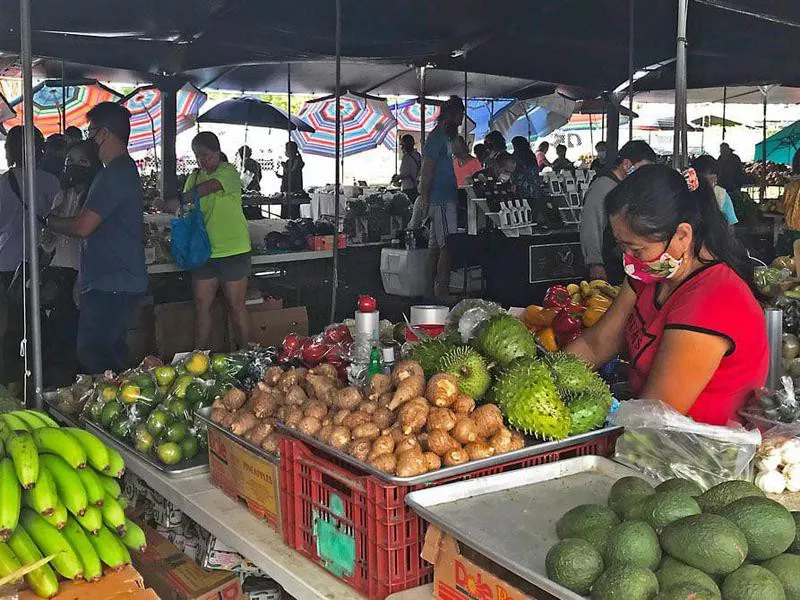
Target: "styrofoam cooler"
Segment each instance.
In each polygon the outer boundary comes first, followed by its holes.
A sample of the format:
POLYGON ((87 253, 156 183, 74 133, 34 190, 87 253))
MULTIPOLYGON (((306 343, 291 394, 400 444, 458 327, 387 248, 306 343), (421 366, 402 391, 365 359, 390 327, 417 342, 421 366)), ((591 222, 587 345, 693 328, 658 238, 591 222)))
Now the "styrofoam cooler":
POLYGON ((433 266, 430 260, 430 251, 426 249, 418 249, 410 250, 395 248, 383 248, 381 254, 381 273, 384 289, 387 294, 409 297, 422 296, 426 294, 427 283, 432 276, 433 266))

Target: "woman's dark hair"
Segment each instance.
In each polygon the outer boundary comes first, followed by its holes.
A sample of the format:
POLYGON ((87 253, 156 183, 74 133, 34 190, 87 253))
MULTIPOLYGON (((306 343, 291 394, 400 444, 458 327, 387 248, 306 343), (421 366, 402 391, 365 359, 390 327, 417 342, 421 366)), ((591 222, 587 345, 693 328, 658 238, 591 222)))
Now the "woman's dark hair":
POLYGON ((535 154, 533 152, 527 139, 521 136, 517 136, 512 139, 512 144, 514 151, 514 157, 517 163, 518 168, 528 167, 533 166, 536 162, 535 154))
POLYGON ((709 155, 702 155, 693 160, 691 165, 700 176, 711 175, 718 175, 719 172, 718 163, 716 159, 709 155))
POLYGON ((664 165, 644 165, 638 169, 607 195, 604 206, 609 217, 620 215, 624 217, 627 225, 636 235, 652 241, 669 242, 682 222, 692 226, 694 237, 693 253, 699 258, 703 246, 716 259, 725 263, 753 288, 753 264, 745 249, 731 233, 709 185, 700 177, 697 191, 690 191, 685 178, 678 172, 664 165))
POLYGON ((791 165, 792 169, 792 170, 795 174, 800 173, 800 150, 799 150, 797 151, 796 151, 793 157, 791 165))
POLYGON ((221 152, 221 146, 218 137, 212 132, 205 131, 197 134, 192 141, 192 146, 198 145, 212 152, 221 152))
MULTIPOLYGON (((24 126, 14 126, 8 132, 5 140, 7 157, 11 166, 22 166, 24 158, 24 126)), ((43 155, 45 141, 41 132, 38 128, 34 127, 35 159, 38 161, 43 155)))
POLYGON ((495 152, 504 151, 506 148, 506 141, 502 133, 496 130, 493 130, 488 133, 484 140, 484 143, 490 152, 495 152))

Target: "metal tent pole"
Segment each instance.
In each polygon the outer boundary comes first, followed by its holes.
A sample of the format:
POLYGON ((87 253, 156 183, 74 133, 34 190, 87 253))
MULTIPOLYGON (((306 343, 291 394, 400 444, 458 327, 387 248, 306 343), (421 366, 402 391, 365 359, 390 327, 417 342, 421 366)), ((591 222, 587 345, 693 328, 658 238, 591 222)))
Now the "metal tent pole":
POLYGON ((634 47, 635 25, 635 0, 629 0, 629 20, 628 59, 629 81, 628 89, 629 105, 631 113, 629 116, 629 141, 633 139, 633 120, 634 84, 634 47))
POLYGON ((673 165, 677 168, 685 168, 687 159, 687 144, 688 140, 686 123, 687 81, 687 42, 686 38, 687 30, 688 0, 678 0, 678 16, 676 46, 675 114, 674 124, 673 165))
MULTIPOLYGON (((43 375, 42 370, 39 271, 37 248, 38 228, 36 209, 36 164, 33 107, 31 24, 31 0, 20 0, 20 22, 21 56, 23 80, 24 138, 23 186, 22 190, 23 198, 27 208, 26 230, 28 246, 28 261, 30 273, 29 303, 30 317, 30 329, 27 334, 24 349, 27 369, 27 357, 32 358, 33 395, 33 407, 42 408, 43 375)), ((25 372, 25 390, 29 373, 25 372)))
POLYGON ((768 96, 768 88, 765 86, 761 88, 763 99, 763 110, 762 133, 762 149, 761 153, 762 173, 761 183, 759 193, 760 204, 764 202, 766 194, 767 176, 767 118, 768 96))
MULTIPOLYGON (((174 196, 178 190, 176 141, 177 135, 177 92, 179 88, 178 81, 173 78, 167 78, 159 84, 160 95, 161 117, 161 158, 160 167, 160 178, 162 201, 174 196)), ((154 147, 154 155, 156 151, 154 147)))
POLYGON ((394 109, 395 123, 394 131, 395 135, 395 173, 399 173, 399 149, 400 145, 399 134, 399 130, 397 118, 398 114, 398 99, 399 98, 395 97, 394 109))
POLYGON ((466 65, 466 51, 464 54, 465 65, 464 74, 464 117, 463 121, 464 139, 467 143, 467 147, 469 150, 468 137, 468 118, 467 114, 468 100, 468 73, 466 65))
POLYGON ((61 105, 60 126, 60 130, 63 135, 66 130, 66 97, 65 74, 64 62, 62 59, 60 62, 61 78, 61 105))
MULTIPOLYGON (((292 124, 291 120, 292 116, 291 101, 291 63, 287 63, 287 111, 288 115, 287 128, 288 141, 291 141, 291 130, 292 124)), ((289 173, 284 173, 284 176, 287 177, 287 201, 292 189, 292 173, 290 168, 289 173)), ((289 207, 288 213, 291 214, 291 207, 289 207)))
POLYGON ((419 77, 420 97, 419 101, 420 105, 421 122, 420 141, 420 147, 424 148, 426 137, 426 100, 425 96, 426 92, 425 90, 426 68, 427 67, 423 66, 419 68, 419 77))
POLYGON ((727 107, 727 86, 724 86, 723 91, 723 109, 722 140, 725 141, 727 128, 727 121, 726 117, 727 107))
POLYGON ((340 104, 341 88, 341 17, 342 7, 341 0, 336 0, 335 7, 336 12, 335 21, 335 99, 336 103, 335 110, 335 176, 334 199, 334 231, 333 256, 332 291, 330 323, 336 322, 336 309, 338 289, 338 261, 339 257, 338 244, 340 208, 340 183, 341 128, 341 108, 340 104))

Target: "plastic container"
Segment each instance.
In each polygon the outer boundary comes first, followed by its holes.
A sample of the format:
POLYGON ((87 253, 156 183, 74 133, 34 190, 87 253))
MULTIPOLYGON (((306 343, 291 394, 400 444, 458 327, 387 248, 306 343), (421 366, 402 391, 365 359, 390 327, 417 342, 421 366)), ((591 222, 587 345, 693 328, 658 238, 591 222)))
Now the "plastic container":
POLYGON ((383 248, 381 252, 381 265, 380 269, 384 290, 388 294, 410 297, 425 296, 427 283, 432 274, 432 265, 429 259, 430 254, 428 249, 417 249, 411 250, 392 248, 383 248))
MULTIPOLYGON (((405 504, 405 495, 426 486, 397 486, 358 472, 320 451, 287 436, 281 440, 281 495, 284 541, 310 560, 321 566, 371 600, 382 600, 391 594, 429 583, 432 579, 432 566, 421 558, 427 524, 405 504)), ((591 441, 436 482, 431 486, 513 470, 585 455, 609 455, 613 450, 617 432, 591 441)))

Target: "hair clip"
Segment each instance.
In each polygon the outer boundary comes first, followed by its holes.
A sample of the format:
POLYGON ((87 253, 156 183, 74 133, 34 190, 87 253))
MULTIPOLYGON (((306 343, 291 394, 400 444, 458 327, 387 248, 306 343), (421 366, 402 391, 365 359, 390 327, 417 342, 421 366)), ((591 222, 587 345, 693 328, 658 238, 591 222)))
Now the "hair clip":
POLYGON ((683 175, 686 181, 688 189, 693 192, 699 188, 700 183, 695 169, 691 167, 683 171, 683 175))

